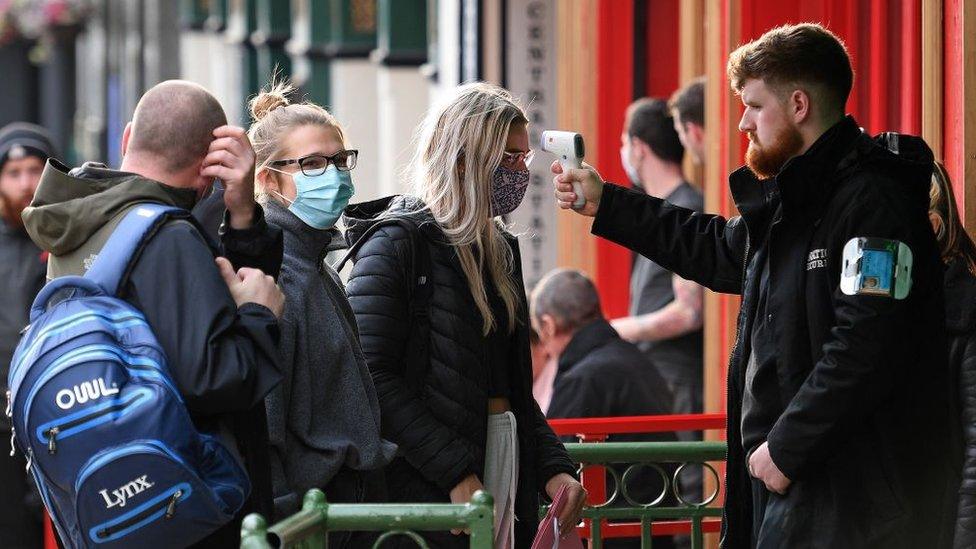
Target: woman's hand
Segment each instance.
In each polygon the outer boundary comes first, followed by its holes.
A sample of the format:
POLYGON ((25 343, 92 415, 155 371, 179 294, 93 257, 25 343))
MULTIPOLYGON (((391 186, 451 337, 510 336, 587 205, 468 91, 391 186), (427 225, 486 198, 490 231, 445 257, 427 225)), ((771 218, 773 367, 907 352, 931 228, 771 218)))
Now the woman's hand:
POLYGON ((224 196, 225 206, 230 215, 231 228, 241 230, 252 226, 255 207, 254 190, 255 153, 244 128, 226 125, 216 128, 213 132, 214 139, 211 143, 202 165, 201 176, 221 179, 225 187, 224 196))
MULTIPOLYGON (((483 485, 476 475, 472 474, 464 479, 450 491, 450 495, 451 503, 456 504, 465 504, 469 502, 476 491, 484 489, 483 485)), ((458 535, 462 533, 462 529, 452 529, 451 534, 458 535)), ((471 533, 466 528, 463 533, 471 533)))
POLYGON ((581 520, 582 511, 585 504, 587 493, 580 483, 570 475, 565 473, 561 473, 552 477, 546 484, 546 492, 553 500, 563 486, 567 486, 567 500, 558 517, 561 537, 571 532, 581 520))

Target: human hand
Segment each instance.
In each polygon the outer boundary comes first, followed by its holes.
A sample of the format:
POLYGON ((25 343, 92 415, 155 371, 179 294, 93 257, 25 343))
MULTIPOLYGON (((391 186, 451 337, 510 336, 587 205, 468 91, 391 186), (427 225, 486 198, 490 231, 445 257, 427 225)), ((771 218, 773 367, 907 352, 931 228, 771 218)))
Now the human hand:
POLYGON ((225 185, 224 198, 225 205, 230 215, 230 226, 235 229, 246 229, 251 226, 255 209, 254 186, 255 154, 244 128, 226 125, 217 128, 212 132, 215 138, 211 143, 200 172, 201 176, 220 179, 225 185))
POLYGON ((750 455, 748 467, 750 475, 757 479, 762 481, 768 490, 784 496, 792 481, 783 474, 773 461, 770 455, 768 447, 768 442, 764 442, 750 455))
POLYGON ((285 297, 271 276, 264 274, 260 269, 242 268, 235 273, 231 264, 226 258, 218 257, 215 261, 226 284, 238 308, 246 303, 255 303, 267 307, 277 318, 281 318, 285 301, 285 297))
MULTIPOLYGON (((464 479, 450 491, 450 499, 452 504, 464 504, 469 502, 476 491, 484 489, 483 485, 476 475, 472 474, 464 478, 464 479)), ((459 535, 463 532, 468 534, 471 532, 467 529, 452 529, 451 533, 455 535, 459 535)))
POLYGON ((546 484, 546 491, 551 500, 555 498, 562 486, 567 485, 567 500, 562 510, 557 518, 560 530, 560 538, 571 532, 580 522, 583 508, 585 504, 587 493, 580 483, 570 475, 565 473, 561 473, 552 477, 546 484))
POLYGON ((569 170, 565 172, 559 162, 555 160, 551 167, 552 173, 556 175, 553 179, 555 189, 554 194, 556 198, 558 207, 562 209, 573 209, 572 204, 577 200, 577 195, 573 188, 573 182, 581 184, 584 197, 586 201, 585 205, 579 210, 573 210, 582 215, 592 217, 596 215, 602 195, 604 183, 599 173, 590 165, 583 163, 582 168, 569 170))

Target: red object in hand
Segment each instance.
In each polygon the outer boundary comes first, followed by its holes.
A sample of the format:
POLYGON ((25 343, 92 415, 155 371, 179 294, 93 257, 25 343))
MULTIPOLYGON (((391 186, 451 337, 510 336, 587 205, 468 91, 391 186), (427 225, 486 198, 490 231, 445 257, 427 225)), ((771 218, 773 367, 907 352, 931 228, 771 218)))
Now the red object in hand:
POLYGON ((567 487, 564 483, 554 498, 546 516, 541 523, 532 545, 532 549, 583 549, 583 544, 576 528, 569 533, 565 537, 559 538, 559 526, 557 518, 568 501, 567 487))

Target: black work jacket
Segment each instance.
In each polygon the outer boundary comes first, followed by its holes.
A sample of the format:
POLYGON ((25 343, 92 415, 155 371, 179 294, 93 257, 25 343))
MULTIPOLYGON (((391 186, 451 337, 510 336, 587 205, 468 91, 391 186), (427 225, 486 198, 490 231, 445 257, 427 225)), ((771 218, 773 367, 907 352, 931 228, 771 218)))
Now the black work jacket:
POLYGON ((719 292, 743 295, 736 340, 728 368, 728 453, 723 548, 750 547, 753 528, 750 485, 740 433, 742 394, 758 292, 758 276, 745 277, 745 268, 758 246, 769 248, 769 288, 767 311, 772 324, 779 389, 784 410, 767 436, 772 459, 793 483, 785 496, 771 496, 757 542, 763 547, 763 532, 775 532, 790 547, 889 547, 946 546, 951 538, 953 496, 958 485, 958 453, 952 453, 960 438, 947 397, 953 386, 946 359, 941 265, 927 214, 932 154, 920 140, 906 140, 902 156, 893 154, 864 135, 849 116, 824 133, 807 152, 790 160, 774 180, 758 181, 746 167, 730 175, 730 188, 741 218, 701 214, 607 184, 592 232, 629 247, 681 276, 719 292), (909 245, 914 255, 913 286, 907 299, 846 295, 839 290, 843 245, 856 236, 895 239, 909 245), (781 200, 782 217, 772 219, 781 200))
MULTIPOLYGON (((376 231, 355 254, 355 263, 347 285, 349 301, 358 322, 361 344, 380 402, 383 437, 399 445, 399 456, 385 469, 390 499, 399 502, 450 502, 449 491, 471 473, 484 480, 491 339, 483 335, 482 322, 454 247, 429 212, 415 198, 395 197, 349 206, 344 217, 348 240, 352 245, 389 209, 389 215, 407 217, 420 227, 420 244, 429 247, 429 279, 433 289, 427 307, 430 333, 420 334, 411 327, 410 304, 412 251, 408 231, 400 226, 385 226, 376 231), (427 338, 426 364, 412 364, 408 350, 409 338, 427 338)), ((575 467, 532 397, 528 310, 524 297, 520 301, 513 341, 517 358, 509 363, 510 403, 517 422, 519 464, 515 508, 515 547, 528 547, 537 531, 539 500, 547 481, 558 473, 575 474, 575 467)), ((467 537, 441 532, 423 533, 432 547, 468 547, 467 537)), ((513 278, 518 296, 524 296, 518 242, 508 235, 514 258, 513 278)))

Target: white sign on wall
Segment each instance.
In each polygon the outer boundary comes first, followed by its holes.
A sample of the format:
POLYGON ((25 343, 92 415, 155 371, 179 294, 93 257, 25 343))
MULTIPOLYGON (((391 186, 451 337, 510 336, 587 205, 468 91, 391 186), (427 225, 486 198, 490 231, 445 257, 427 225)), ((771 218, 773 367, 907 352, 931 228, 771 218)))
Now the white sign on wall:
POLYGON ((556 266, 558 242, 555 205, 552 192, 550 165, 555 157, 540 150, 540 138, 542 130, 557 129, 556 28, 556 0, 508 0, 506 20, 507 35, 505 47, 507 87, 524 107, 529 119, 530 146, 537 154, 530 168, 530 184, 524 201, 520 207, 509 216, 515 230, 523 233, 520 239, 524 277, 526 289, 531 289, 539 279, 556 266))

